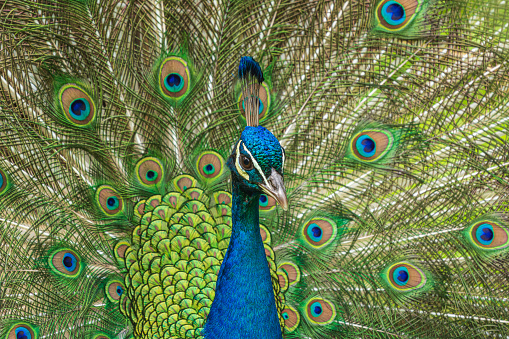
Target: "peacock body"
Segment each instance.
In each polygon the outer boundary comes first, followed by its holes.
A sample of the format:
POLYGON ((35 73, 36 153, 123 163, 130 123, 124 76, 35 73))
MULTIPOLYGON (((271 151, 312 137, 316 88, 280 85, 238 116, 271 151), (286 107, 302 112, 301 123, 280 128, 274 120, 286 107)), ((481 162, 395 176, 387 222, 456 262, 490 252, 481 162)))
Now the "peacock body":
POLYGON ((68 338, 438 338, 501 338, 509 336, 508 292, 509 260, 509 144, 507 139, 509 118, 509 5, 504 1, 455 0, 217 1, 4 0, 0 6, 0 339, 68 338))

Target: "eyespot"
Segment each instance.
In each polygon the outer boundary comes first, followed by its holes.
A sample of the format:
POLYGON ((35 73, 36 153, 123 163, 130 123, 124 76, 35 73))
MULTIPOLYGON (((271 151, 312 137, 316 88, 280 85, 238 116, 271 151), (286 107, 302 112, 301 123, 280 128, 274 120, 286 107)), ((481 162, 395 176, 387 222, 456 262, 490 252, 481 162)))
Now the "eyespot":
MULTIPOLYGON (((262 100, 258 97, 256 97, 256 98, 258 102, 259 109, 258 110, 259 116, 264 110, 264 106, 262 100)), ((242 108, 244 112, 245 110, 245 104, 247 100, 247 98, 244 98, 243 102, 242 100, 242 108)))
POLYGON ((92 338, 95 339, 111 339, 107 336, 102 334, 98 334, 100 335, 96 335, 95 337, 92 338))
POLYGON ((253 165, 253 161, 252 163, 251 159, 243 154, 241 154, 239 158, 239 161, 242 168, 247 171, 248 170, 252 170, 254 166, 253 165))
POLYGON ((282 311, 282 313, 281 313, 285 323, 285 327, 288 332, 293 332, 298 326, 300 322, 300 316, 298 312, 293 307, 286 305, 286 306, 282 311))
POLYGON ((289 280, 287 275, 286 272, 282 271, 283 270, 278 270, 277 273, 278 280, 281 290, 281 292, 283 292, 287 290, 289 286, 289 280))
POLYGON ((306 304, 306 313, 307 319, 311 322, 315 324, 321 325, 325 325, 330 323, 335 319, 336 313, 335 306, 330 302, 324 299, 320 298, 311 298, 306 304))
POLYGON ((224 160, 222 156, 215 152, 211 151, 206 151, 199 156, 197 160, 197 169, 204 179, 212 179, 220 177, 224 172, 225 167, 224 164, 224 160))
POLYGON ((117 280, 109 281, 105 288, 105 291, 106 295, 111 302, 113 302, 118 303, 121 298, 121 297, 124 292, 125 288, 124 289, 123 283, 117 280))
POLYGON ((77 126, 88 126, 95 118, 95 113, 96 111, 94 102, 86 92, 78 86, 73 84, 69 84, 64 86, 60 89, 59 96, 61 106, 66 117, 70 122, 77 126))
POLYGON ((509 247, 509 230, 505 228, 503 224, 497 221, 493 220, 480 220, 482 221, 475 222, 470 228, 469 234, 473 244, 482 249, 489 250, 497 250, 504 249, 509 247))
POLYGON ((162 62, 159 73, 160 87, 163 93, 167 96, 176 99, 180 99, 186 94, 190 88, 190 75, 187 62, 181 58, 173 56, 167 58, 162 62))
POLYGON ((283 263, 279 265, 279 269, 285 271, 288 277, 289 283, 290 286, 294 285, 300 281, 301 273, 299 268, 296 264, 289 262, 283 262, 283 263))
POLYGON ((350 148, 355 157, 359 160, 367 162, 373 162, 382 158, 390 151, 393 144, 394 137, 389 131, 379 130, 365 130, 355 135, 351 142, 350 148))
POLYGON ((272 209, 276 206, 276 202, 274 198, 265 194, 261 194, 259 200, 259 209, 263 211, 267 211, 272 209))
POLYGON ((271 235, 268 229, 264 226, 260 224, 260 232, 262 239, 263 242, 269 245, 270 245, 271 241, 271 235))
POLYGON ((403 262, 401 263, 397 263, 389 267, 387 273, 387 277, 389 281, 391 286, 395 289, 401 291, 406 291, 419 289, 423 287, 426 283, 427 279, 425 273, 414 265, 407 263, 403 262))
POLYGON ((174 186, 177 191, 183 192, 187 190, 188 188, 192 187, 196 187, 196 179, 191 176, 187 175, 180 175, 173 180, 174 186))
POLYGON ((231 194, 227 192, 221 191, 214 193, 214 195, 213 196, 216 203, 217 204, 224 204, 228 205, 231 204, 231 194))
POLYGON ((69 277, 74 277, 78 276, 81 272, 82 268, 82 264, 81 259, 78 254, 73 251, 69 249, 64 249, 53 252, 49 260, 50 267, 57 273, 64 276, 69 277))
POLYGON ((147 157, 140 160, 136 165, 136 169, 135 169, 138 179, 142 184, 146 186, 150 186, 157 185, 162 179, 164 175, 162 163, 156 158, 152 157, 147 157))
POLYGON ((111 186, 103 185, 98 188, 96 194, 96 198, 102 211, 108 215, 113 216, 117 215, 122 212, 124 203, 122 198, 120 196, 111 186))
POLYGON ((377 8, 377 20, 386 30, 395 31, 401 30, 408 25, 419 11, 421 7, 418 0, 387 0, 381 1, 377 8))
POLYGON ((130 245, 128 242, 124 241, 120 241, 115 245, 114 250, 114 255, 117 260, 120 264, 124 265, 125 257, 126 257, 125 254, 130 245))
POLYGON ((4 194, 9 188, 9 181, 6 174, 0 168, 0 195, 4 194))
MULTIPOLYGON (((258 100, 259 109, 258 110, 258 118, 260 122, 265 118, 268 111, 270 107, 271 102, 270 93, 268 86, 264 81, 259 88, 259 95, 254 99, 258 100)), ((241 112, 243 117, 245 116, 246 103, 249 99, 243 97, 242 92, 238 99, 238 107, 241 112)))
POLYGON ((36 332, 34 328, 30 325, 25 323, 20 323, 13 326, 8 333, 8 335, 6 339, 35 339, 38 337, 36 332))
POLYGON ((330 219, 326 218, 313 218, 305 224, 302 230, 302 234, 306 243, 314 248, 321 248, 329 244, 336 238, 337 234, 337 226, 335 222, 330 219))

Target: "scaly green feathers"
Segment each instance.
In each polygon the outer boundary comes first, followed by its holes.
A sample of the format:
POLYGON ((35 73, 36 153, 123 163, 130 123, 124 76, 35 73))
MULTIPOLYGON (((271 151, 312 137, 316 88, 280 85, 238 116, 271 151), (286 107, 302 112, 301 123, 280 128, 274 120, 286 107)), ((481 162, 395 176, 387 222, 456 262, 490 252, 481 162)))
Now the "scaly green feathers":
MULTIPOLYGON (((133 330, 138 338, 150 338, 168 331, 172 336, 199 337, 214 298, 217 276, 225 252, 228 246, 231 233, 231 196, 225 192, 217 192, 218 200, 210 200, 205 196, 201 196, 201 189, 190 186, 181 192, 170 192, 156 200, 149 198, 148 201, 158 201, 150 205, 146 205, 141 224, 133 230, 133 244, 124 251, 127 265, 127 294, 120 293, 120 297, 128 304, 132 302, 135 306, 126 306, 122 309, 138 326, 133 330), (134 295, 136 299, 130 300, 126 295, 134 295), (155 323, 151 319, 158 319, 155 323)), ((275 283, 274 288, 279 292, 279 287, 273 250, 268 245, 266 249, 275 283)), ((181 188, 179 182, 183 179, 193 180, 190 176, 174 178, 175 187, 181 188)), ((119 294, 111 287, 106 287, 111 295, 119 294)), ((116 247, 124 246, 125 242, 119 242, 116 247)), ((122 286, 115 282, 111 286, 122 286)))

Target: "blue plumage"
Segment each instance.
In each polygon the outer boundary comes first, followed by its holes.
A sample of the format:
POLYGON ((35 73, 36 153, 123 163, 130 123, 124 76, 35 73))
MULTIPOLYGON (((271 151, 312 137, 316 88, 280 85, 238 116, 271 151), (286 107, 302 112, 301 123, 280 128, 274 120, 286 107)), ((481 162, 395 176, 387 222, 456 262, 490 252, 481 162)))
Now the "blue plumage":
POLYGON ((281 174, 283 163, 283 151, 277 139, 265 127, 246 127, 227 164, 232 171, 232 219, 233 225, 229 246, 219 272, 215 297, 204 331, 206 339, 225 338, 282 338, 270 272, 259 228, 259 203, 262 190, 259 185, 263 185, 267 178, 272 178, 273 170, 281 174), (254 164, 248 165, 239 163, 241 155, 254 164), (239 168, 247 174, 249 180, 239 172, 239 168))
POLYGON ((258 205, 259 193, 245 193, 238 179, 233 179, 232 221, 234 221, 229 246, 219 272, 215 297, 205 327, 205 335, 206 339, 227 338, 235 339, 240 338, 282 338, 281 330, 278 319, 270 273, 259 229, 259 214, 258 205))

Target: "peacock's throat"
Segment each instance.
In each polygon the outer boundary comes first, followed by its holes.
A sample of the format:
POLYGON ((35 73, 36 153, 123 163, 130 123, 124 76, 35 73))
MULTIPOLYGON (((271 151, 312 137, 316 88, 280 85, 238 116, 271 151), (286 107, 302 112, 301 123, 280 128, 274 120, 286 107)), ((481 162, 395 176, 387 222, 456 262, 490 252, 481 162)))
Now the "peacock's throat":
POLYGON ((225 338, 263 338, 270 339, 283 338, 278 318, 270 272, 259 228, 259 202, 260 193, 248 193, 243 190, 240 184, 234 176, 232 194, 232 232, 229 245, 219 272, 215 296, 205 327, 205 335, 206 339, 225 338))

